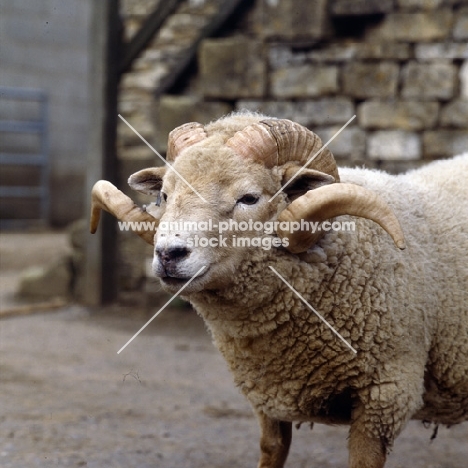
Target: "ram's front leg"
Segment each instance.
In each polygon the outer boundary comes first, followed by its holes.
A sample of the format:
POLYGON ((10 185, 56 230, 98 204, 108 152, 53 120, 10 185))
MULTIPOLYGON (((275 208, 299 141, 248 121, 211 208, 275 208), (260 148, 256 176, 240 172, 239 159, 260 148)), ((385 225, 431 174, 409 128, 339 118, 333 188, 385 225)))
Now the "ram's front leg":
POLYGON ((285 462, 288 455, 292 434, 292 423, 271 419, 261 412, 257 412, 257 416, 259 421, 261 432, 260 446, 261 452, 260 460, 258 464, 258 468, 283 468, 285 462))
MULTIPOLYGON (((414 372, 412 374, 396 363, 393 369, 395 375, 397 368, 399 373, 397 378, 390 380, 393 365, 386 363, 387 376, 384 371, 380 371, 380 377, 383 382, 361 390, 358 395, 359 401, 356 401, 352 413, 352 420, 349 435, 349 468, 383 468, 386 460, 386 455, 392 447, 394 441, 406 424, 410 417, 422 404, 423 379, 414 372)), ((420 366, 422 370, 425 366, 420 366)))
POLYGON ((360 428, 358 424, 353 424, 350 431, 349 440, 349 468, 383 468, 386 460, 387 446, 385 442, 379 437, 375 437, 370 435, 365 431, 360 428))

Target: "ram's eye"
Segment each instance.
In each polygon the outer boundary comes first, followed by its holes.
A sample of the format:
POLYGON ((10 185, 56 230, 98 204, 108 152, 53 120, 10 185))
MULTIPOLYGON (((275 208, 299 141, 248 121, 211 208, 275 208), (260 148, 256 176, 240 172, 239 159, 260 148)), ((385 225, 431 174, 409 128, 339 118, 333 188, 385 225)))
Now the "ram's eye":
POLYGON ((237 204, 252 205, 256 204, 258 202, 259 198, 259 196, 251 194, 246 194, 237 200, 237 204))
POLYGON ((161 199, 163 199, 165 203, 167 200, 167 194, 163 193, 164 192, 159 191, 156 200, 155 205, 159 207, 161 204, 161 199))

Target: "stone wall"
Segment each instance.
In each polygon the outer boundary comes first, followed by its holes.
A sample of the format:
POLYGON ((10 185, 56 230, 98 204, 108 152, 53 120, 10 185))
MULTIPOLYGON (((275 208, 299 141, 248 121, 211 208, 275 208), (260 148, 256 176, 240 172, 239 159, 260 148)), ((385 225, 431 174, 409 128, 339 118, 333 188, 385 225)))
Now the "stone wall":
MULTIPOLYGON (((193 70, 185 85, 175 94, 154 98, 154 92, 164 72, 165 64, 209 18, 218 1, 187 1, 171 18, 122 82, 121 109, 148 140, 164 153, 168 131, 187 120, 206 122, 235 109, 257 110, 273 116, 289 118, 309 127, 326 141, 353 116, 358 116, 330 146, 340 163, 379 167, 395 172, 413 167, 432 159, 447 157, 468 148, 468 2, 452 0, 382 0, 378 1, 322 0, 265 0, 247 1, 236 22, 229 24, 220 36, 203 41, 193 70)), ((128 127, 121 125, 120 144, 124 172, 154 161, 154 157, 128 127)), ((124 6, 128 34, 132 33, 157 1, 127 0, 124 6)))
MULTIPOLYGON (((436 158, 444 158, 468 149, 468 2, 435 0, 363 1, 332 0, 311 2, 296 0, 257 0, 246 14, 243 22, 236 25, 225 36, 204 41, 198 53, 198 72, 188 96, 161 97, 156 121, 161 138, 176 124, 183 122, 185 116, 192 114, 188 100, 192 101, 191 107, 230 105, 234 109, 252 109, 274 116, 289 118, 311 128, 326 141, 353 116, 358 116, 331 145, 332 151, 342 164, 362 164, 398 172, 436 158)), ((216 117, 217 110, 206 117, 216 117)))
MULTIPOLYGON (((168 132, 178 125, 193 120, 205 123, 233 110, 248 109, 296 121, 310 128, 327 141, 352 117, 357 116, 329 146, 341 165, 361 165, 399 172, 438 158, 445 158, 468 149, 468 0, 246 0, 241 9, 217 37, 205 39, 199 47, 196 62, 172 94, 155 97, 158 85, 167 71, 167 62, 187 45, 220 5, 214 0, 187 0, 165 25, 121 83, 121 112, 161 152, 165 151, 168 132)), ((119 132, 119 145, 123 179, 133 171, 157 162, 156 157, 129 129, 121 125, 119 132)), ((125 0, 124 17, 128 35, 135 30, 144 14, 148 14, 155 1, 125 0)))

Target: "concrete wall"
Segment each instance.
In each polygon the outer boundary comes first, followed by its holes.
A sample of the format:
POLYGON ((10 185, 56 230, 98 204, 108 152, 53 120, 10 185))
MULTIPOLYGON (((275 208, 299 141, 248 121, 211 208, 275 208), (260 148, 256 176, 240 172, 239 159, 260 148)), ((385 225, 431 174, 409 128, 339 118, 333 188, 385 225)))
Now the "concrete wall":
POLYGON ((1 65, 0 84, 6 86, 41 88, 47 91, 50 103, 49 114, 50 129, 51 189, 51 223, 56 224, 64 224, 83 216, 84 183, 86 164, 86 151, 88 134, 89 90, 89 82, 88 78, 89 60, 88 52, 91 0, 7 0, 1 3, 0 12, 0 57, 1 65))

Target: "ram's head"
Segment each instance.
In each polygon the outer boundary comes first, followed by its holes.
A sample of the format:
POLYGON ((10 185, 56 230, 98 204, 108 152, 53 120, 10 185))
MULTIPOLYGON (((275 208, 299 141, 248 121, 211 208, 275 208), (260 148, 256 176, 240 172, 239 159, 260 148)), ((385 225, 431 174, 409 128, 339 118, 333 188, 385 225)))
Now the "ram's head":
POLYGON ((144 240, 155 245, 154 270, 168 289, 176 290, 194 276, 201 267, 205 267, 202 273, 190 286, 187 292, 221 287, 242 262, 259 250, 260 245, 246 241, 237 242, 239 236, 245 239, 267 239, 260 247, 271 246, 296 254, 305 251, 315 244, 323 233, 306 230, 291 231, 282 227, 301 220, 320 222, 345 214, 368 218, 380 224, 392 237, 398 247, 404 248, 404 238, 397 219, 388 205, 377 195, 359 186, 341 183, 333 155, 313 132, 289 120, 265 119, 250 115, 238 115, 224 118, 205 127, 197 123, 189 123, 175 129, 169 135, 167 159, 171 166, 145 169, 132 175, 128 182, 133 189, 157 197, 153 210, 143 211, 108 182, 99 181, 93 189, 91 231, 96 231, 100 209, 105 209, 123 221, 160 222, 158 232, 136 231, 144 240), (258 226, 272 226, 275 221, 288 223, 276 223, 276 232, 262 230, 258 226), (236 231, 235 227, 244 226, 249 225, 249 230, 236 231))

